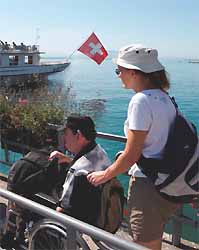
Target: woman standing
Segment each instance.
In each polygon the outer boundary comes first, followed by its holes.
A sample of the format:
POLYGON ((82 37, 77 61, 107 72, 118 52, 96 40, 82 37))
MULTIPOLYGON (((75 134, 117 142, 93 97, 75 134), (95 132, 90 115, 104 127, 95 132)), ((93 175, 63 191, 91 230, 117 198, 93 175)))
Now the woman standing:
MULTIPOLYGON (((117 65, 116 73, 121 80, 124 88, 134 90, 135 94, 129 103, 127 119, 124 125, 124 130, 127 140, 124 151, 113 164, 103 171, 95 172, 88 175, 88 180, 94 185, 98 185, 105 182, 114 177, 129 170, 130 177, 128 196, 129 220, 129 230, 134 242, 152 249, 157 250, 161 249, 163 230, 164 232, 164 226, 168 219, 174 212, 178 206, 161 197, 156 190, 152 182, 141 170, 138 162, 142 154, 146 158, 155 158, 159 159, 162 157, 167 140, 170 128, 174 120, 176 113, 174 106, 166 92, 169 88, 169 84, 164 67, 158 60, 158 53, 156 49, 152 49, 141 45, 130 45, 123 48, 119 52, 118 57, 115 61, 117 65)), ((159 177, 163 179, 167 177, 163 174, 159 177)))

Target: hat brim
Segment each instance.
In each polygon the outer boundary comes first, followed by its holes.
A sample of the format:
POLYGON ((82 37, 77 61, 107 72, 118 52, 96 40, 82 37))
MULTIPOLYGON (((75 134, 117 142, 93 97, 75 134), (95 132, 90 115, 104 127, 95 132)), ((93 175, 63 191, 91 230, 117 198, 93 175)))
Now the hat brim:
POLYGON ((127 63, 124 62, 116 58, 115 59, 114 57, 113 62, 116 64, 127 69, 133 69, 141 71, 145 73, 150 73, 163 70, 165 69, 164 67, 158 60, 152 64, 139 65, 135 65, 127 63))

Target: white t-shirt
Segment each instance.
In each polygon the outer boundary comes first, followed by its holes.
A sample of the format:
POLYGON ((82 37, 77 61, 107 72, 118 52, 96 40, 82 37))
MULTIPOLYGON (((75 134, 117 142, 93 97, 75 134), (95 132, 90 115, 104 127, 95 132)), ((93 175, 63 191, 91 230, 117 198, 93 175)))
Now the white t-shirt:
MULTIPOLYGON (((174 120, 176 113, 175 108, 168 95, 164 92, 158 89, 152 89, 148 90, 145 90, 134 95, 129 103, 127 120, 125 121, 124 128, 124 132, 127 137, 128 129, 135 130, 148 131, 148 132, 143 148, 142 153, 144 157, 151 158, 161 158, 166 144, 170 127, 174 120)), ((140 170, 136 163, 130 168, 129 174, 139 177, 145 177, 140 170)))

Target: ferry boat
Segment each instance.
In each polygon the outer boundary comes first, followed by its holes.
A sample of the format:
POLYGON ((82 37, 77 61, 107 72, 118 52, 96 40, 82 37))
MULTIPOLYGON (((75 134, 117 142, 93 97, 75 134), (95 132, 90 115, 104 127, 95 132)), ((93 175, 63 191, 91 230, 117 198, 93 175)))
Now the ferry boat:
POLYGON ((35 74, 39 75, 44 74, 49 74, 63 71, 70 63, 68 60, 55 62, 56 61, 46 62, 40 62, 41 55, 46 53, 39 51, 39 45, 26 45, 22 43, 20 45, 16 45, 13 41, 12 45, 5 42, 0 41, 0 75, 1 79, 5 77, 14 76, 34 75, 35 74))

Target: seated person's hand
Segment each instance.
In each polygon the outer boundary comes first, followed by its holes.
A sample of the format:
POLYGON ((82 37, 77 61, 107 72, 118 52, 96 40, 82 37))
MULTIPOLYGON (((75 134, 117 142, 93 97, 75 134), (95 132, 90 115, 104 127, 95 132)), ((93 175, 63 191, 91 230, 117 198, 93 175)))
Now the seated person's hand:
POLYGON ((56 210, 58 212, 59 212, 63 213, 64 211, 65 210, 61 207, 57 207, 56 210))
POLYGON ((59 164, 64 163, 69 163, 73 160, 71 158, 62 153, 58 151, 54 151, 50 154, 49 159, 50 160, 51 160, 55 158, 58 158, 58 162, 59 164))

